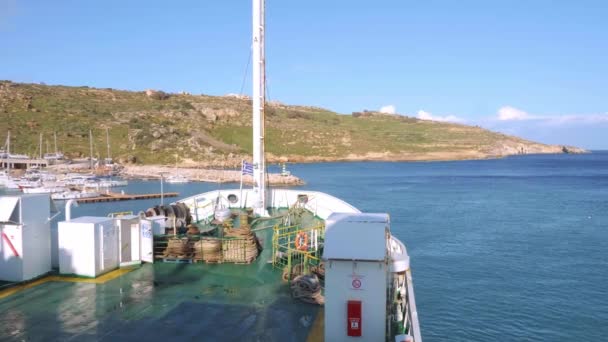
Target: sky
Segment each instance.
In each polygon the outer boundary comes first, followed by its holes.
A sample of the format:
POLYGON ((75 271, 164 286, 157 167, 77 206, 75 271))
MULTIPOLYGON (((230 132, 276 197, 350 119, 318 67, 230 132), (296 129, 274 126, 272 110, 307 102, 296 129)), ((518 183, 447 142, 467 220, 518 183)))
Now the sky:
MULTIPOLYGON (((387 0, 313 0, 301 1, 267 0, 267 78, 269 98, 283 103, 319 106, 345 114, 366 109, 479 126, 545 143, 574 145, 590 149, 608 149, 608 1, 482 0, 439 1, 387 0)), ((200 0, 158 1, 0 0, 0 78, 16 81, 135 90, 158 89, 173 92, 185 91, 195 94, 223 95, 229 93, 250 93, 250 87, 251 5, 249 0, 200 0)))

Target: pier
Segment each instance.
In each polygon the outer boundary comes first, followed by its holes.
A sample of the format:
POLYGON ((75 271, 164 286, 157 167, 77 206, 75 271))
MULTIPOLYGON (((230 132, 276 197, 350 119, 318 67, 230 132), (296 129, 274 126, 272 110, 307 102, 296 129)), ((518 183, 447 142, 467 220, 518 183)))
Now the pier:
POLYGON ((180 194, 176 192, 167 192, 163 194, 158 193, 146 194, 126 194, 120 193, 108 192, 97 197, 83 198, 77 199, 78 204, 84 203, 88 203, 107 202, 114 201, 137 200, 141 200, 158 198, 165 197, 176 197, 180 194))

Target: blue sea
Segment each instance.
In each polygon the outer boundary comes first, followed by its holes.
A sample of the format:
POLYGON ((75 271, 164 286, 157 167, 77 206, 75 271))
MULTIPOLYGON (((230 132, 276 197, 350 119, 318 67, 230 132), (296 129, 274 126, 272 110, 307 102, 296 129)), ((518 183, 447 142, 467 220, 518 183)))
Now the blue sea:
MULTIPOLYGON (((289 165, 290 171, 308 182, 303 188, 323 191, 344 199, 365 212, 390 212, 393 233, 405 243, 410 254, 419 314, 424 341, 595 341, 608 340, 608 152, 597 151, 591 154, 575 155, 531 155, 492 160, 443 162, 362 162, 289 165)), ((159 200, 86 204, 74 209, 74 215, 104 215, 109 212, 127 210, 140 211, 157 204, 159 200)), ((238 187, 238 184, 193 184, 165 184, 165 191, 178 191, 182 197, 213 189, 238 187)), ((159 192, 159 183, 155 181, 131 181, 125 192, 159 192)))

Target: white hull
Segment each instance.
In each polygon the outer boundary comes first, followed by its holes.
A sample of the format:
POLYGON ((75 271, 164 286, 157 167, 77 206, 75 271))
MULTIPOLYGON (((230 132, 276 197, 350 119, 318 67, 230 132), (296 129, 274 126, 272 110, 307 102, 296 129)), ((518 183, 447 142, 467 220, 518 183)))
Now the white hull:
POLYGON ((67 190, 65 188, 61 187, 39 187, 35 188, 24 188, 22 192, 32 194, 37 193, 59 193, 64 192, 67 190))
POLYGON ((182 176, 170 176, 164 181, 167 183, 176 184, 180 184, 189 183, 190 181, 190 180, 182 176))
POLYGON ((83 192, 73 191, 69 191, 67 192, 57 193, 51 194, 51 198, 55 200, 60 200, 79 199, 86 198, 99 197, 101 193, 95 192, 83 192))
POLYGON ((10 189, 17 189, 34 188, 41 187, 42 183, 38 181, 30 181, 18 179, 14 179, 8 178, 9 179, 4 179, 2 185, 7 188, 10 189))
POLYGON ((101 188, 118 187, 128 186, 128 181, 120 180, 101 180, 103 181, 95 182, 90 182, 84 183, 84 187, 89 188, 93 188, 97 189, 101 188))

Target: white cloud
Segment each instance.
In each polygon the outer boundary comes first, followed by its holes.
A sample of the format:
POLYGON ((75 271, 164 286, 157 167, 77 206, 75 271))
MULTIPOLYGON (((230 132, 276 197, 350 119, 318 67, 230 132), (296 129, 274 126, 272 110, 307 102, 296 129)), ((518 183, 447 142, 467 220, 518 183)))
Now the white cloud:
POLYGON ((580 114, 556 114, 540 115, 506 106, 499 109, 497 113, 493 116, 477 121, 479 125, 500 132, 544 143, 562 145, 571 145, 591 149, 607 149, 605 134, 608 128, 608 113, 580 114))
POLYGON ((417 113, 417 118, 422 120, 426 120, 444 122, 462 122, 465 120, 463 119, 453 115, 440 116, 434 115, 431 113, 427 112, 423 110, 419 110, 417 113))
POLYGON ((541 120, 545 120, 548 124, 571 124, 576 123, 587 124, 608 123, 608 113, 603 114, 576 115, 551 116, 540 117, 541 120))
POLYGON ((508 106, 503 106, 505 107, 501 107, 498 111, 498 120, 504 121, 523 120, 527 120, 534 119, 534 117, 530 116, 527 112, 508 106))
POLYGON ((385 105, 387 106, 382 106, 379 110, 380 113, 391 114, 395 114, 396 112, 396 107, 393 105, 385 105))
POLYGON ((533 120, 543 124, 551 125, 572 124, 580 123, 581 124, 608 123, 608 113, 600 114, 582 114, 560 115, 532 115, 522 110, 509 106, 505 106, 498 109, 497 118, 500 121, 528 121, 533 120))

